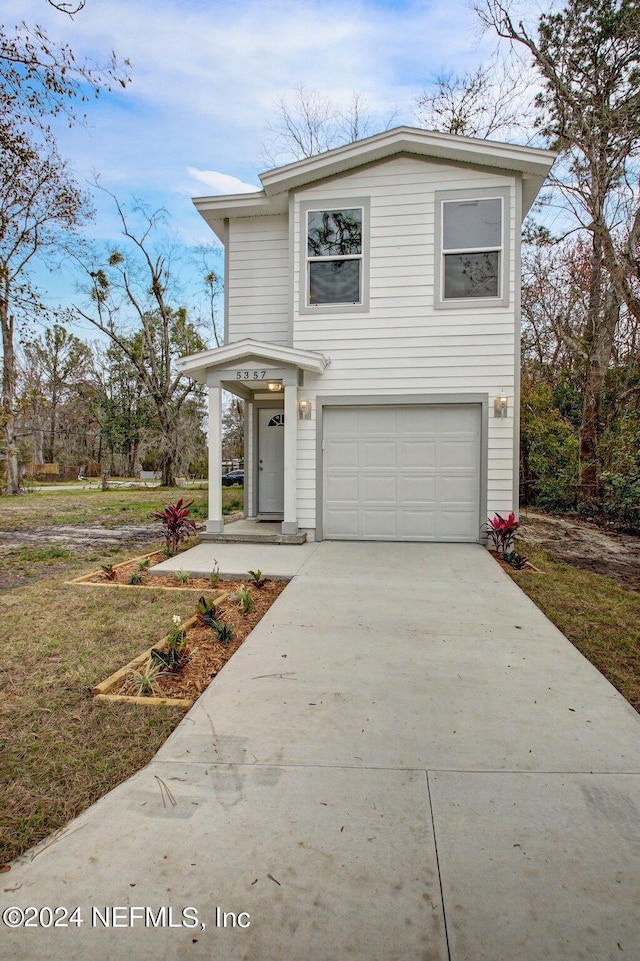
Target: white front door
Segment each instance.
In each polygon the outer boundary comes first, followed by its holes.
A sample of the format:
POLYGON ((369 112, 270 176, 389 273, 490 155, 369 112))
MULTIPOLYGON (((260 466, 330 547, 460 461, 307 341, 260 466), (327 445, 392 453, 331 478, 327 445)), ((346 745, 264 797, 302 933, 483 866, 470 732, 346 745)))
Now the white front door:
POLYGON ((282 409, 265 409, 259 408, 258 416, 258 514, 283 514, 284 508, 284 413, 282 409))

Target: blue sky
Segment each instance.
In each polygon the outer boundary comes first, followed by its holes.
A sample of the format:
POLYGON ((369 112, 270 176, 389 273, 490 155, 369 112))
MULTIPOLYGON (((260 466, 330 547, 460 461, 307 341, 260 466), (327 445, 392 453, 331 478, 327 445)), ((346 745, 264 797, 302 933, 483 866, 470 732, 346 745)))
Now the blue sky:
MULTIPOLYGON (((69 42, 77 58, 103 62, 111 51, 132 61, 132 82, 126 90, 104 95, 88 104, 88 127, 69 129, 62 123, 57 130, 61 153, 69 158, 79 180, 86 184, 97 171, 103 184, 125 202, 134 195, 155 207, 167 208, 174 237, 186 249, 215 240, 191 203, 192 196, 231 192, 259 184, 258 173, 265 168, 261 147, 269 138, 267 123, 276 119, 275 103, 300 83, 346 105, 355 90, 364 97, 372 113, 386 119, 395 111, 395 123, 415 123, 416 98, 438 72, 472 69, 487 56, 495 41, 481 34, 478 20, 466 0, 264 0, 87 0, 85 9, 71 20, 50 8, 43 0, 3 0, 3 21, 7 27, 22 20, 42 25, 49 37, 69 42)), ((105 201, 97 199, 98 215, 89 233, 109 243, 117 238, 117 223, 105 201)), ((45 280, 51 299, 71 298, 71 277, 45 280)))

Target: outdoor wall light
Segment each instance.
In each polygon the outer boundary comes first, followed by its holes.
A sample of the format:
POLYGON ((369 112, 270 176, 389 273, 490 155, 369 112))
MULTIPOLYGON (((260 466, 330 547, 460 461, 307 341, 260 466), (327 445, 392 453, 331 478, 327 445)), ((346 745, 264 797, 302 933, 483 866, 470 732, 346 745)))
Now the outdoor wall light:
POLYGON ((503 418, 507 416, 508 408, 508 397, 503 395, 495 398, 494 403, 494 416, 503 418))
POLYGON ((299 420, 311 420, 311 410, 312 406, 310 400, 299 400, 298 403, 298 416, 299 420))
POLYGON ((274 392, 279 392, 283 390, 283 386, 281 383, 273 382, 269 382, 267 386, 269 391, 274 392))

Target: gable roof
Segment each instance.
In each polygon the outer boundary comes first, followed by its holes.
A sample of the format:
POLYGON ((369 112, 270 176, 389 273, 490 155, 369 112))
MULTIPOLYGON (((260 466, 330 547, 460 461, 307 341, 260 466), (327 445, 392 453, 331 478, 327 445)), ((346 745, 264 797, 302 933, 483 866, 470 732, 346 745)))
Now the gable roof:
POLYGON ((181 372, 202 383, 206 383, 206 371, 248 361, 267 362, 278 366, 285 365, 322 374, 330 362, 330 358, 317 351, 304 350, 260 341, 250 338, 246 338, 236 342, 181 358, 178 363, 181 372))
POLYGON ((290 190, 310 185, 317 181, 343 174, 358 167, 400 155, 414 155, 425 159, 476 166, 487 169, 521 174, 523 186, 523 217, 531 207, 557 155, 553 152, 519 145, 442 133, 404 126, 400 126, 376 135, 259 174, 263 189, 252 193, 192 198, 196 208, 218 236, 223 238, 225 218, 285 213, 288 208, 288 194, 290 190))

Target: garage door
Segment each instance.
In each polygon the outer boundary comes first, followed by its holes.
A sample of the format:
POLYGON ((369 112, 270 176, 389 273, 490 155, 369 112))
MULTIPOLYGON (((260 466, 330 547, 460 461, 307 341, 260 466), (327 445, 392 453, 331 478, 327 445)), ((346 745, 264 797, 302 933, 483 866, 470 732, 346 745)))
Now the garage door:
POLYGON ((478 404, 386 407, 327 407, 323 415, 323 536, 329 539, 468 541, 479 540, 480 458, 481 409, 478 404))

